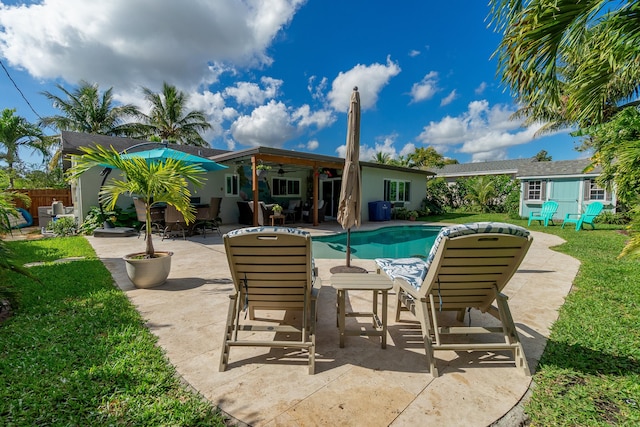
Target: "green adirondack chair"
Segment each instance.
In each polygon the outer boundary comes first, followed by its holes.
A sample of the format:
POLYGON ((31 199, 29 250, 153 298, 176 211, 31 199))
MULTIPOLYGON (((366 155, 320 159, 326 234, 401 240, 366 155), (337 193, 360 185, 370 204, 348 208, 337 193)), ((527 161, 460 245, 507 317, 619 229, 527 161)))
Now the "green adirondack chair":
POLYGON ((550 220, 553 226, 553 218, 559 206, 557 202, 553 201, 545 201, 542 206, 541 211, 531 211, 529 215, 528 226, 530 226, 531 222, 535 220, 539 221, 541 225, 543 222, 545 227, 548 226, 550 220))
POLYGON ((576 225, 575 229, 578 231, 581 229, 583 224, 587 224, 591 225, 592 229, 595 229, 593 222, 596 217, 600 214, 604 207, 601 202, 594 202, 589 204, 586 210, 583 214, 566 214, 561 228, 564 228, 565 223, 575 223, 576 225))

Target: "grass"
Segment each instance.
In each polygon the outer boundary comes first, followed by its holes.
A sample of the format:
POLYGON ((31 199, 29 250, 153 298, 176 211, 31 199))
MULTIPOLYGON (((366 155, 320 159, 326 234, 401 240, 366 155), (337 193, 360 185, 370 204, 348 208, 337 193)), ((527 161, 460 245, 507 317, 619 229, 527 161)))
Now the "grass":
POLYGON ((19 262, 50 261, 67 257, 85 257, 84 260, 65 263, 51 263, 31 268, 31 272, 43 282, 38 283, 13 273, 3 276, 3 284, 16 292, 18 305, 15 314, 0 326, 0 377, 4 380, 0 392, 0 418, 3 425, 14 426, 49 425, 111 425, 224 426, 224 419, 211 404, 184 386, 156 343, 156 339, 145 326, 143 320, 124 294, 113 285, 111 276, 86 240, 82 236, 31 241, 7 242, 19 262))
MULTIPOLYGON (((581 266, 570 293, 560 311, 535 375, 532 396, 524 408, 533 426, 640 426, 640 261, 631 259, 617 259, 628 237, 619 232, 620 226, 596 225, 597 229, 575 232, 574 227, 562 229, 558 226, 542 227, 535 222, 528 229, 558 235, 567 242, 553 249, 580 260, 581 266)), ((437 217, 438 221, 456 223, 483 221, 504 221, 527 227, 527 221, 509 219, 505 215, 491 214, 449 214, 437 217)), ((423 218, 433 222, 435 217, 423 218)))
MULTIPOLYGON (((17 290, 19 307, 16 314, 0 327, 0 376, 4 381, 0 394, 0 419, 7 425, 223 425, 223 419, 210 404, 183 387, 140 317, 123 294, 113 286, 109 274, 84 238, 63 238, 23 242, 8 242, 20 262, 47 261, 73 256, 85 256, 86 260, 31 268, 44 284, 38 284, 19 276, 9 275, 4 281, 17 290)), ((620 233, 617 226, 597 225, 598 229, 578 232, 556 226, 543 227, 534 223, 529 229, 559 235, 567 242, 553 249, 578 258, 582 264, 572 290, 560 312, 535 375, 532 395, 525 408, 533 426, 573 426, 640 425, 640 262, 630 259, 617 259, 627 237, 620 233)), ((463 214, 424 218, 429 221, 456 223, 479 221, 502 221, 527 226, 526 220, 512 220, 501 214, 463 214)))

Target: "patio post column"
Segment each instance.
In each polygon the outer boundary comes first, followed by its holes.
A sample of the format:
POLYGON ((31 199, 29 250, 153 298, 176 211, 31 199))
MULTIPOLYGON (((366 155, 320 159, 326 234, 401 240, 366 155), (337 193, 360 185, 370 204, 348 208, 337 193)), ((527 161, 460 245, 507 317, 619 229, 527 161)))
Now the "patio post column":
POLYGON ((257 171, 257 160, 256 156, 251 156, 252 168, 252 181, 253 203, 253 225, 258 227, 258 209, 260 209, 259 202, 259 191, 257 171))
POLYGON ((313 226, 318 226, 319 222, 318 221, 319 187, 319 169, 317 165, 314 165, 313 172, 313 226))

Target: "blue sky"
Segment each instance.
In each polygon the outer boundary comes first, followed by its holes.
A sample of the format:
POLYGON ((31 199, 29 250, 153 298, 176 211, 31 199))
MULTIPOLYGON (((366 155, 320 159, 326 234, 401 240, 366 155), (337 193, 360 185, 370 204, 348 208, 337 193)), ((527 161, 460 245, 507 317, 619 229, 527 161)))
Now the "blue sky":
MULTIPOLYGON (((487 24, 488 5, 481 1, 451 0, 446 2, 359 0, 274 0, 270 1, 234 0, 199 1, 137 0, 54 0, 18 2, 0 0, 0 58, 18 87, 40 117, 58 113, 42 94, 43 90, 58 94, 56 83, 72 90, 81 79, 99 84, 102 91, 112 87, 117 101, 135 104, 147 110, 140 88, 144 86, 158 92, 164 80, 190 94, 189 107, 204 110, 213 128, 205 137, 215 149, 240 149, 261 145, 343 157, 346 134, 346 114, 352 87, 358 86, 362 102, 361 137, 361 160, 370 160, 377 151, 396 157, 412 152, 415 147, 434 147, 440 154, 465 162, 531 157, 544 148, 556 161, 585 157, 573 149, 580 142, 566 132, 534 138, 539 125, 527 128, 509 119, 516 108, 513 99, 496 77, 496 61, 490 58, 501 38, 487 24)), ((4 71, 0 69, 0 108, 16 108, 18 114, 35 123, 38 119, 4 71)))

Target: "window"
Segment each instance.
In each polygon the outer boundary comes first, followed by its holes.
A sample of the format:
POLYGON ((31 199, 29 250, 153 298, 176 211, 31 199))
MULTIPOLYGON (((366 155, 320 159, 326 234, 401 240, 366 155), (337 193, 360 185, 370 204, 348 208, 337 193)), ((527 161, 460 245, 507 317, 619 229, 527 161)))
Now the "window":
POLYGON ((604 188, 599 187, 595 180, 591 179, 592 180, 586 180, 585 184, 588 185, 588 191, 586 194, 589 200, 606 200, 606 192, 604 188))
POLYGON ((239 176, 236 174, 231 175, 230 173, 225 176, 225 196, 237 196, 239 193, 239 176))
POLYGON ((274 196, 300 196, 301 180, 299 179, 277 178, 272 178, 272 187, 271 191, 274 196))
POLYGON ((392 202, 410 202, 410 181, 393 180, 385 179, 384 182, 384 200, 392 202))
POLYGON ((543 181, 538 180, 534 181, 527 181, 525 191, 526 200, 543 200, 544 196, 544 189, 543 185, 546 184, 543 181))

